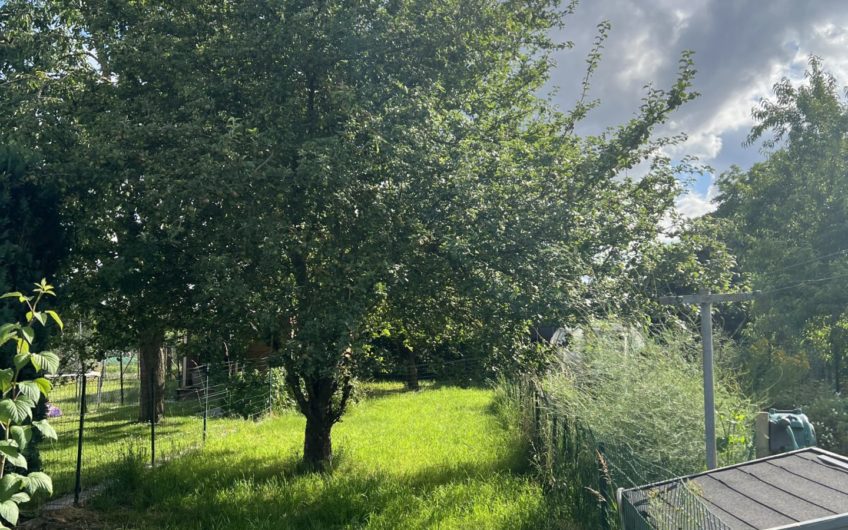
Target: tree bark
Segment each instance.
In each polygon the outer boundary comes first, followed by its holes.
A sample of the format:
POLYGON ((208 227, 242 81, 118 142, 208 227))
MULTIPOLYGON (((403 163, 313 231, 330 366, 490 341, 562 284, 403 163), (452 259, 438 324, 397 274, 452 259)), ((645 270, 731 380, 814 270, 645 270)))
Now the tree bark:
POLYGON ((291 391, 300 410, 307 419, 304 441, 303 463, 310 470, 323 471, 331 468, 333 458, 331 432, 333 425, 338 422, 346 407, 352 388, 349 377, 345 376, 340 381, 330 377, 309 378, 297 375, 290 367, 286 375, 287 386, 291 391), (334 404, 333 397, 340 391, 338 403, 334 404))
POLYGON ((405 349, 406 375, 406 386, 407 390, 414 391, 418 390, 419 388, 418 370, 416 362, 416 356, 413 349, 401 346, 405 349))
POLYGON ((153 421, 158 423, 164 413, 165 382, 164 359, 162 345, 164 338, 164 331, 160 329, 148 329, 141 334, 139 342, 140 405, 139 422, 148 422, 153 421))
POLYGON ((331 434, 332 424, 327 416, 307 416, 304 444, 304 462, 310 469, 319 470, 327 470, 332 464, 332 447, 331 434))

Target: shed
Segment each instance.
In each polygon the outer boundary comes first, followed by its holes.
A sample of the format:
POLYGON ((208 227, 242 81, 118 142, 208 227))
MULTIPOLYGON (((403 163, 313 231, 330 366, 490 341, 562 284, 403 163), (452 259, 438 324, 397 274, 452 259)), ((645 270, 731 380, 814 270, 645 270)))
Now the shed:
POLYGON ((848 529, 848 458, 813 447, 785 453, 658 483, 617 491, 623 530, 671 529, 678 530, 710 529, 721 530, 764 530, 793 529, 826 530, 848 529))

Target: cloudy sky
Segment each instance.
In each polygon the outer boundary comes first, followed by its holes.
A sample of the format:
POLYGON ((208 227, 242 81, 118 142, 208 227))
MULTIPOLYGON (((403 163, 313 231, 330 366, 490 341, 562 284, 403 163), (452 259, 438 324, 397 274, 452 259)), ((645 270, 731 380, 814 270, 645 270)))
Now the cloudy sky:
POLYGON ((704 163, 714 168, 715 173, 689 183, 689 192, 678 200, 678 209, 688 215, 698 215, 710 210, 709 200, 713 178, 734 164, 746 168, 762 158, 759 146, 742 146, 752 124, 751 109, 761 98, 770 96, 772 87, 781 77, 802 80, 809 54, 815 54, 823 59, 825 69, 834 74, 841 85, 848 84, 848 0, 583 0, 560 37, 574 42, 576 47, 557 56, 557 67, 551 83, 559 88, 556 100, 564 108, 570 108, 578 95, 587 53, 591 46, 599 21, 610 20, 612 27, 601 65, 594 78, 591 94, 603 102, 583 124, 583 132, 597 132, 630 119, 638 107, 647 82, 664 89, 675 79, 680 52, 693 49, 697 71, 694 88, 702 95, 675 114, 665 133, 685 132, 690 140, 672 156, 695 155, 704 163))

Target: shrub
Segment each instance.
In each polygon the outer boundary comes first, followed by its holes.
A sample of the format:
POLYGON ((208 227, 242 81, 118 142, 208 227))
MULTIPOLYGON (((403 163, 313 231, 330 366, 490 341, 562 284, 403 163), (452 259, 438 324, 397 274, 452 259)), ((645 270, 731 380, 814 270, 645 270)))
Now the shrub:
POLYGON ((808 407, 804 407, 805 412, 816 430, 817 444, 824 449, 843 454, 848 454, 848 400, 831 391, 824 391, 808 407))
POLYGON ((269 370, 256 370, 239 372, 229 378, 227 385, 227 392, 223 406, 225 414, 245 418, 256 418, 276 410, 292 408, 294 403, 286 389, 284 372, 282 368, 276 367, 269 370))

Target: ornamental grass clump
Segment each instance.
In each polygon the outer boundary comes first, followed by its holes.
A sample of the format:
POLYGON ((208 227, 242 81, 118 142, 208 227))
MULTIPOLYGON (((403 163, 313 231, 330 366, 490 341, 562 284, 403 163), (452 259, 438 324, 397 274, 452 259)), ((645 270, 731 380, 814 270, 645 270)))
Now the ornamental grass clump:
MULTIPOLYGON (((523 389, 519 394, 524 401, 522 423, 530 441, 533 460, 550 494, 556 496, 571 519, 586 523, 588 528, 596 528, 602 518, 615 519, 614 492, 617 487, 627 488, 705 470, 703 393, 700 348, 696 334, 682 331, 668 331, 650 338, 630 327, 612 322, 594 322, 577 334, 544 376, 512 385, 523 389)), ((716 386, 716 417, 720 465, 743 461, 752 456, 752 428, 755 406, 725 378, 719 377, 716 386)))

